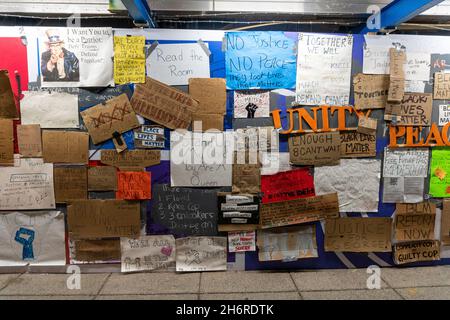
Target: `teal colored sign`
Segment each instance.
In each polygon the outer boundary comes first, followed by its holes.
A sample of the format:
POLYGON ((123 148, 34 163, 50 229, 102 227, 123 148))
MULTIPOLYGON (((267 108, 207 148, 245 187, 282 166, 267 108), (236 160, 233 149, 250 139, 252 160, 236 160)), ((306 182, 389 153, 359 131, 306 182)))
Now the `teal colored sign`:
POLYGON ((253 89, 291 89, 295 88, 296 82, 296 51, 297 37, 295 33, 273 32, 226 32, 226 52, 225 56, 226 64, 226 79, 228 89, 236 90, 253 89))

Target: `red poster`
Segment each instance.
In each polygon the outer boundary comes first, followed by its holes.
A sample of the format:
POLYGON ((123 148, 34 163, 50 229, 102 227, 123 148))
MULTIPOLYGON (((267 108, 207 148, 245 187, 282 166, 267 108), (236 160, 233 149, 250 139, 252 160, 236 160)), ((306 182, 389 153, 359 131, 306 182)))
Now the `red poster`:
POLYGON ((151 172, 118 172, 118 188, 116 194, 116 199, 127 200, 144 200, 151 199, 151 172))
POLYGON ((312 172, 310 168, 302 168, 300 169, 292 170, 272 175, 263 175, 261 178, 261 190, 263 194, 262 203, 278 202, 300 198, 315 196, 314 179, 312 172))

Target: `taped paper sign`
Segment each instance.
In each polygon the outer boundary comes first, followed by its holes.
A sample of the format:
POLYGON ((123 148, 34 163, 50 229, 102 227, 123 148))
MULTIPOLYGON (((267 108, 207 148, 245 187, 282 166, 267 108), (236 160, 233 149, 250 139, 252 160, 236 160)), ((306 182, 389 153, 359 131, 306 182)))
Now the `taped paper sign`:
POLYGON ((222 144, 225 140, 225 133, 205 133, 200 136, 196 136, 190 132, 182 133, 175 131, 171 131, 170 135, 171 143, 170 162, 171 186, 196 187, 209 187, 232 186, 232 167, 227 156, 225 148, 222 148, 222 144), (200 141, 200 147, 197 146, 200 141), (214 153, 213 159, 211 158, 214 153))
MULTIPOLYGON (((209 56, 205 51, 203 47, 197 43, 193 43, 191 44, 158 44, 156 48, 152 51, 147 59, 147 75, 168 85, 188 85, 189 78, 210 78, 210 65, 209 56)), ((207 43, 203 44, 208 47, 207 43)))
POLYGON ((43 129, 58 128, 79 128, 78 97, 76 94, 72 94, 60 92, 54 92, 50 93, 46 91, 28 91, 23 93, 24 97, 21 101, 21 123, 26 125, 31 124, 39 124, 43 129))
POLYGON ((279 261, 288 262, 295 261, 299 259, 310 258, 316 258, 318 255, 316 240, 316 229, 314 225, 308 225, 306 226, 297 226, 285 227, 263 230, 258 230, 258 238, 257 242, 258 248, 258 260, 262 262, 267 261, 279 261))
POLYGON ((20 165, 15 167, 7 167, 0 169, 0 210, 24 210, 47 209, 55 209, 55 201, 53 177, 53 164, 44 164, 41 159, 31 159, 20 159, 20 165))
POLYGON ((114 80, 116 84, 135 83, 145 83, 145 36, 114 36, 114 80))
POLYGON ((413 126, 431 126, 432 102, 432 96, 428 93, 405 93, 402 97, 401 102, 393 104, 388 103, 385 110, 385 120, 393 121, 394 125, 413 126))
POLYGON ((175 239, 172 235, 161 235, 157 236, 142 236, 136 239, 130 238, 120 238, 121 256, 121 272, 132 272, 162 269, 167 269, 170 267, 175 267, 176 258, 175 239))
POLYGON ((443 204, 443 208, 441 212, 441 243, 444 245, 450 245, 450 200, 448 199, 444 199, 443 204))
POLYGON ((124 172, 122 171, 117 173, 118 183, 117 181, 118 186, 116 194, 116 199, 129 200, 144 200, 151 199, 151 172, 124 172))
POLYGON ((89 137, 88 133, 72 131, 57 131, 43 130, 42 134, 43 148, 43 154, 44 162, 49 163, 80 163, 87 164, 88 162, 89 137))
POLYGON ((331 166, 315 167, 314 174, 314 182, 316 195, 322 195, 337 192, 339 199, 339 212, 378 212, 378 206, 381 166, 381 161, 374 159, 341 159, 340 165, 336 166, 331 166))
POLYGON ((260 200, 257 195, 228 193, 218 193, 218 205, 219 215, 218 217, 219 231, 243 231, 256 229, 259 224, 259 218, 260 200))
POLYGON ((117 190, 117 170, 115 167, 107 166, 98 166, 94 167, 88 167, 88 191, 113 191, 117 190))
MULTIPOLYGON (((422 212, 418 211, 402 210, 401 209, 396 211, 395 220, 395 240, 400 241, 434 240, 435 219, 436 215, 431 209, 429 212, 423 211, 422 212)), ((434 209, 435 212, 435 206, 434 209)))
POLYGON ((95 106, 80 113, 83 119, 85 125, 88 130, 94 144, 98 144, 112 138, 115 133, 122 133, 137 127, 140 125, 135 112, 134 112, 126 94, 122 94, 122 95, 95 106))
POLYGON ((43 28, 39 35, 40 71, 42 87, 106 87, 114 85, 113 76, 113 41, 112 28, 55 28, 49 29, 43 28))
POLYGON ((141 227, 140 212, 140 204, 137 202, 133 202, 117 200, 73 200, 67 207, 67 218, 68 230, 70 238, 75 240, 82 239, 110 238, 123 237, 135 237, 139 236, 141 227))
POLYGON ((37 158, 42 157, 42 145, 41 130, 40 125, 18 125, 17 128, 18 145, 20 156, 26 158, 30 158, 35 157, 37 158))
POLYGON ((217 190, 211 189, 173 188, 166 184, 156 184, 152 186, 153 192, 153 197, 151 213, 154 222, 166 228, 168 232, 178 235, 190 236, 191 235, 206 235, 210 236, 217 235, 218 206, 217 203, 217 190))
POLYGON ((404 96, 405 88, 405 72, 404 65, 406 61, 406 54, 403 50, 398 50, 395 48, 389 48, 390 66, 390 76, 388 97, 388 101, 393 102, 400 102, 404 96))
POLYGON ((450 75, 449 73, 441 72, 437 72, 434 76, 434 99, 450 99, 450 75))
POLYGON ((339 205, 337 195, 336 193, 305 198, 301 198, 287 201, 270 203, 265 203, 261 205, 260 216, 260 224, 261 228, 270 228, 280 226, 284 226, 316 221, 339 216, 339 205))
POLYGON ((134 143, 136 148, 151 149, 157 148, 164 149, 165 147, 165 143, 164 128, 160 126, 152 125, 144 125, 139 128, 134 130, 134 143))
POLYGON ((227 96, 225 79, 219 78, 189 78, 189 93, 193 98, 199 102, 199 105, 196 114, 217 114, 222 115, 226 114, 226 100, 227 96))
POLYGON ((289 145, 290 161, 296 165, 313 165, 317 166, 324 165, 331 165, 338 164, 340 160, 340 136, 339 132, 329 132, 325 133, 311 133, 289 137, 289 145))
POLYGON ((349 104, 352 59, 353 37, 350 36, 299 33, 297 68, 296 97, 296 103, 302 105, 321 105, 344 106, 349 104))
POLYGON ((19 115, 16 106, 15 98, 12 89, 9 77, 9 74, 7 70, 0 70, 0 119, 18 119, 19 115))
POLYGON ((270 91, 253 90, 249 91, 234 91, 234 118, 251 118, 270 117, 270 91))
POLYGON ((369 157, 376 157, 376 137, 375 133, 369 134, 362 133, 358 132, 348 132, 340 132, 340 157, 343 158, 369 157))
POLYGON ((391 228, 392 222, 391 218, 372 218, 345 218, 327 219, 325 225, 325 251, 350 252, 391 252, 391 228))
POLYGON ((255 238, 255 231, 251 231, 247 232, 246 231, 242 232, 228 232, 228 252, 232 253, 239 252, 256 251, 255 238))
POLYGON ((315 196, 314 183, 313 175, 310 168, 302 168, 278 173, 274 175, 261 175, 261 190, 263 194, 262 203, 267 203, 276 202, 308 197, 315 196))
POLYGON ((441 198, 442 197, 450 197, 450 149, 441 147, 439 148, 432 148, 431 160, 430 169, 430 179, 429 194, 433 197, 441 198))
POLYGON ((87 170, 85 166, 81 167, 54 167, 54 174, 55 196, 57 203, 64 203, 72 200, 87 199, 87 195, 88 191, 87 186, 87 170))
POLYGON ((381 109, 385 108, 387 102, 387 98, 389 90, 389 76, 383 75, 379 75, 363 74, 359 73, 353 78, 354 92, 354 105, 357 110, 374 109, 381 109))
POLYGON ((425 178, 421 177, 384 177, 383 190, 383 203, 415 203, 423 201, 425 178))
POLYGON ((146 150, 127 150, 118 154, 115 150, 101 150, 101 163, 116 167, 122 170, 138 168, 143 168, 159 164, 160 162, 160 151, 146 150))
MULTIPOLYGON (((363 72, 365 74, 389 74, 390 69, 389 48, 385 46, 372 45, 369 41, 364 47, 363 72)), ((410 52, 408 51, 404 67, 405 79, 411 81, 429 81, 430 75, 430 54, 422 52, 410 52)))
POLYGON ((407 148, 397 149, 385 148, 384 154, 383 177, 422 177, 426 178, 428 175, 428 169, 429 153, 428 149, 422 148, 407 148))
POLYGON ((226 83, 228 88, 232 90, 259 89, 277 89, 281 88, 290 89, 295 87, 296 63, 296 53, 294 49, 296 44, 295 33, 288 33, 276 31, 252 31, 250 32, 227 32, 225 36, 226 46, 225 60, 226 70, 226 83))
POLYGON ((439 126, 445 126, 449 121, 450 123, 450 105, 439 105, 439 126))
POLYGON ((146 118, 171 129, 181 128, 186 129, 190 126, 192 118, 192 114, 197 110, 199 103, 184 92, 177 90, 156 80, 147 77, 145 84, 137 84, 131 101, 132 106, 136 113, 146 118))
POLYGON ((176 239, 176 272, 182 272, 207 271, 227 271, 227 237, 189 237, 187 238, 182 238, 176 239))
POLYGON ((3 213, 0 220, 0 266, 23 266, 27 265, 36 266, 54 266, 58 265, 62 266, 66 264, 65 239, 65 233, 64 214, 59 211, 36 211, 32 212, 13 212, 3 213))
POLYGON ((84 263, 89 262, 93 263, 112 262, 120 261, 121 256, 120 241, 119 239, 98 239, 96 240, 80 240, 70 241, 69 246, 71 259, 70 263, 73 264, 84 263), (71 242, 75 245, 72 248, 70 245, 71 242))
POLYGON ((422 261, 431 261, 440 260, 440 245, 439 241, 416 241, 404 243, 399 243, 394 245, 393 254, 394 261, 396 265, 422 261))
POLYGON ((0 119, 0 166, 14 166, 14 143, 13 124, 13 120, 5 119, 0 119))

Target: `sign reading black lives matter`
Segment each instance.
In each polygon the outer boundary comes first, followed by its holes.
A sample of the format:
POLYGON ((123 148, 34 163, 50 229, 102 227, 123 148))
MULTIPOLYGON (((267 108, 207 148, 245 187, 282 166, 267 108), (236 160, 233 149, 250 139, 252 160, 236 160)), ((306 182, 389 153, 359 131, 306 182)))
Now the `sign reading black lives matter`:
POLYGON ((113 39, 112 28, 43 28, 39 35, 40 71, 42 87, 105 87, 114 85, 113 74, 113 39))

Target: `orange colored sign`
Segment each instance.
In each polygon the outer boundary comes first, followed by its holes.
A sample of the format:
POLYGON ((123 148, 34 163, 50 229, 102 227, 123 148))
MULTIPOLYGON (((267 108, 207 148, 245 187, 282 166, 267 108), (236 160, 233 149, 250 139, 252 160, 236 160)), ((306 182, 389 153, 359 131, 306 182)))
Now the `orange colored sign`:
POLYGON ((116 194, 116 199, 127 200, 144 200, 151 199, 151 172, 118 172, 118 188, 116 194))
POLYGON ((450 123, 447 123, 440 131, 438 126, 436 123, 432 123, 428 135, 425 140, 425 137, 420 138, 420 134, 422 130, 422 127, 400 126, 394 126, 390 125, 389 130, 390 142, 389 147, 393 148, 398 147, 425 147, 446 146, 450 146, 450 142, 448 138, 448 132, 450 127, 450 123), (405 142, 399 145, 398 140, 405 142))

